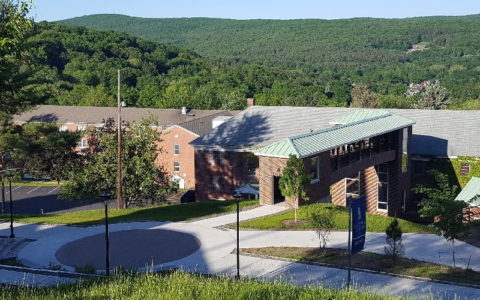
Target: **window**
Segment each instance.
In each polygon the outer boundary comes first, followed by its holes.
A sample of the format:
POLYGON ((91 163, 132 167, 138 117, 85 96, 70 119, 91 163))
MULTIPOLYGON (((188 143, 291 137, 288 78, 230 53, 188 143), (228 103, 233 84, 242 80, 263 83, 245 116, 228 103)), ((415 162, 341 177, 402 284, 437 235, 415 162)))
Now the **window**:
POLYGON ((408 137, 409 131, 408 133, 408 128, 404 128, 402 132, 402 173, 404 173, 408 171, 408 137))
POLYGON ((319 180, 319 157, 314 157, 310 158, 310 167, 309 174, 310 174, 312 178, 311 182, 315 182, 319 180))
POLYGON ((377 194, 377 210, 386 211, 388 210, 388 194, 389 190, 388 185, 388 164, 381 164, 377 166, 377 174, 378 178, 377 183, 378 187, 377 194))
POLYGON ((346 197, 359 197, 360 195, 360 172, 357 173, 359 174, 352 174, 354 175, 346 178, 345 179, 345 191, 346 197))
POLYGON ((77 146, 78 147, 81 149, 89 148, 88 147, 88 140, 86 139, 80 139, 82 140, 78 141, 77 146))
POLYGON ((176 161, 174 161, 174 171, 176 172, 180 171, 180 162, 176 161))
POLYGON ((174 144, 174 153, 175 155, 179 155, 180 153, 180 145, 178 144, 174 144))

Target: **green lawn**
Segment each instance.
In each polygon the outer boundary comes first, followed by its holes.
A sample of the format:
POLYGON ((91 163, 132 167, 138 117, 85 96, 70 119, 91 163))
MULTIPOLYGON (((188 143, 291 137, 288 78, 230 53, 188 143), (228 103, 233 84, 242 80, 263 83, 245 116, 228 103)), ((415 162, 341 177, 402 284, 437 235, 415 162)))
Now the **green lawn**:
MULTIPOLYGON (((146 208, 118 209, 109 209, 109 221, 113 223, 135 221, 181 221, 234 211, 236 210, 236 205, 235 201, 209 201, 207 202, 202 202, 172 205, 164 205, 146 208)), ((38 216, 20 215, 15 215, 15 221, 19 222, 30 223, 65 224, 83 226, 101 224, 104 222, 104 210, 87 210, 58 214, 50 214, 38 216)), ((244 208, 251 206, 258 205, 258 200, 242 200, 239 207, 244 208)), ((5 221, 9 218, 1 215, 0 220, 5 221)))
MULTIPOLYGON (((12 186, 33 186, 31 187, 40 186, 59 186, 57 181, 46 181, 28 180, 24 180, 22 181, 12 181, 12 186)), ((9 186, 7 185, 9 184, 7 179, 4 179, 5 186, 9 186)), ((62 181, 61 184, 63 183, 62 181)))
MULTIPOLYGON (((476 284, 480 284, 480 272, 458 268, 411 259, 405 258, 397 258, 395 265, 391 257, 375 253, 361 251, 352 257, 352 266, 357 268, 418 277, 461 283, 476 284)), ((256 255, 264 255, 292 259, 296 261, 311 262, 315 262, 344 267, 347 267, 347 251, 343 249, 326 248, 324 253, 319 248, 297 247, 266 247, 264 248, 256 248, 242 249, 242 253, 248 253, 256 255)))
POLYGON ((266 299, 279 300, 326 299, 372 300, 395 299, 401 299, 351 291, 328 289, 317 287, 299 287, 280 282, 270 283, 247 280, 236 280, 211 276, 210 277, 177 272, 160 274, 151 273, 146 274, 122 275, 47 288, 21 287, 1 287, 0 292, 0 299, 14 299, 21 300, 40 299, 44 300, 57 299, 108 299, 145 300, 149 299, 170 300, 218 300, 243 299, 247 300, 266 299))
MULTIPOLYGON (((243 228, 247 228, 264 230, 269 229, 279 230, 294 229, 312 229, 306 221, 309 211, 317 209, 324 209, 329 210, 333 213, 335 221, 335 230, 348 230, 348 212, 345 207, 335 206, 331 204, 319 203, 314 204, 306 205, 299 208, 297 213, 298 221, 296 225, 292 225, 288 220, 294 220, 294 211, 292 210, 283 213, 249 221, 243 222, 239 225, 243 228)), ((388 226, 392 219, 393 218, 372 214, 367 214, 367 232, 385 232, 386 227, 388 226)), ((399 223, 404 233, 412 232, 417 233, 433 233, 432 229, 427 226, 399 219, 399 223)))

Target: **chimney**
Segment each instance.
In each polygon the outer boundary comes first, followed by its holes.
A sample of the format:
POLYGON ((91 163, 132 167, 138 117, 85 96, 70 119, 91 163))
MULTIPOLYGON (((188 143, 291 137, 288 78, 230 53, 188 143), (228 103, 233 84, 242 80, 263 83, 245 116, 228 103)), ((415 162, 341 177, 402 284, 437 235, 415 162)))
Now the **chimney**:
POLYGON ((255 99, 253 98, 247 98, 247 107, 250 107, 255 105, 255 99))

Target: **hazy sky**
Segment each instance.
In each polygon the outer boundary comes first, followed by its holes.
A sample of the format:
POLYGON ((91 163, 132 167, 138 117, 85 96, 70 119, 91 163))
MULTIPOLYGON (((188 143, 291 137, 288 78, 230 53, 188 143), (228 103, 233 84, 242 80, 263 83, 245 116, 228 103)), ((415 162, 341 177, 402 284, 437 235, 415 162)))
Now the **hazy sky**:
POLYGON ((463 15, 480 13, 480 1, 476 0, 328 0, 232 0, 94 0, 34 0, 35 7, 31 12, 36 21, 46 20, 51 21, 91 14, 106 13, 112 13, 143 17, 156 17, 160 18, 173 17, 209 17, 243 19, 282 19, 313 18, 330 19, 360 17, 374 17, 393 18, 440 15, 463 15))

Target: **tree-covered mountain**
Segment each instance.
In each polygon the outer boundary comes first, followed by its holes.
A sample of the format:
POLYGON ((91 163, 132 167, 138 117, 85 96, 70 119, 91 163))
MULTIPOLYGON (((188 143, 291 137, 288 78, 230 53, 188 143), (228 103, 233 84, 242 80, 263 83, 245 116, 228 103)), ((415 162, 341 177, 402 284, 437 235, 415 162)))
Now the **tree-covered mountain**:
MULTIPOLYGON (((353 95, 360 104, 366 99, 378 107, 415 107, 422 93, 417 87, 418 93, 412 97, 405 97, 411 83, 419 83, 424 87, 426 79, 443 89, 438 91, 446 95, 451 108, 479 108, 480 96, 479 70, 480 66, 480 39, 473 38, 480 27, 475 25, 479 16, 451 18, 470 21, 468 26, 464 23, 454 31, 439 30, 434 33, 417 36, 418 51, 406 51, 410 46, 396 29, 386 26, 382 31, 398 32, 397 39, 377 37, 379 46, 358 45, 367 34, 352 34, 345 24, 359 22, 380 22, 375 19, 360 19, 329 21, 315 20, 295 20, 300 24, 318 24, 315 22, 330 24, 323 34, 337 32, 330 40, 332 49, 328 51, 306 51, 303 57, 292 54, 309 48, 314 40, 288 48, 288 39, 301 38, 301 33, 282 36, 276 27, 285 28, 283 21, 266 20, 244 21, 205 19, 144 19, 153 21, 173 22, 168 29, 186 37, 188 31, 201 44, 202 31, 213 31, 211 23, 220 25, 217 34, 210 34, 210 47, 212 52, 225 48, 223 43, 211 41, 223 36, 221 28, 237 27, 238 35, 246 37, 243 27, 257 33, 250 36, 250 45, 263 43, 262 50, 275 45, 302 61, 294 66, 289 59, 274 55, 264 61, 254 55, 238 58, 245 53, 238 50, 235 64, 226 56, 222 58, 201 56, 190 50, 146 40, 120 32, 104 31, 44 22, 36 24, 29 40, 30 61, 19 68, 22 76, 28 77, 26 89, 36 97, 39 103, 71 105, 115 105, 116 85, 116 69, 122 71, 122 96, 130 106, 168 108, 186 106, 202 109, 243 109, 246 97, 255 97, 259 105, 350 106, 353 95), (257 34, 270 22, 279 26, 271 26, 272 34, 263 39, 257 34), (392 53, 382 58, 374 53, 392 53), (250 22, 254 22, 259 29, 251 28, 250 22), (324 55, 324 60, 316 60, 317 55, 324 55), (177 23, 182 25, 177 31, 173 29, 177 23), (281 44, 271 41, 284 40, 281 44), (206 26, 194 26, 197 22, 206 26), (466 38, 466 32, 473 37, 466 38), (343 27, 338 23, 345 22, 343 27)), ((291 32, 304 31, 315 27, 291 25, 291 32)), ((399 20, 386 20, 386 22, 422 22, 422 18, 399 20)), ((430 22, 443 18, 424 18, 430 22)), ((108 21, 112 17, 108 15, 100 20, 108 21)), ((230 37, 232 43, 236 38, 233 32, 230 37)), ((315 41, 319 45, 324 45, 325 41, 315 41)), ((123 20, 123 16, 112 16, 123 20)))
POLYGON ((349 78, 355 82, 361 81, 380 94, 403 94, 406 90, 406 85, 431 80, 439 80, 452 96, 459 99, 480 98, 480 84, 478 75, 480 71, 480 15, 453 17, 429 17, 398 19, 380 19, 364 18, 333 20, 240 20, 197 18, 155 19, 131 17, 119 15, 92 15, 59 21, 66 24, 86 26, 91 28, 121 31, 155 41, 189 48, 206 57, 220 59, 228 63, 257 63, 264 66, 295 70, 300 69, 324 78, 349 78), (426 46, 424 51, 407 51, 419 43, 419 49, 426 46))

